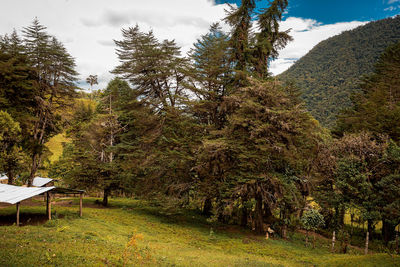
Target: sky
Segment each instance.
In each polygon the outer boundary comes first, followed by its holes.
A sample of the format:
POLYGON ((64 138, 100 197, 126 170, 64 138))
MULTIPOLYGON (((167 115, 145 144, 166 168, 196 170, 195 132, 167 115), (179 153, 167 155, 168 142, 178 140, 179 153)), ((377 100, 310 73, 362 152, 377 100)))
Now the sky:
MULTIPOLYGON (((224 18, 228 3, 239 4, 242 0, 90 0, 1 0, 0 19, 0 35, 12 32, 13 28, 19 32, 25 27, 30 25, 33 19, 37 17, 41 23, 47 27, 47 31, 63 42, 69 52, 76 60, 81 87, 88 88, 85 80, 90 74, 99 76, 99 85, 94 86, 95 89, 104 89, 113 76, 110 72, 118 63, 113 40, 121 40, 121 28, 126 28, 138 24, 143 31, 153 30, 155 36, 161 40, 166 39, 174 39, 181 48, 184 56, 200 36, 208 32, 209 25, 224 18)), ((279 58, 271 63, 270 70, 273 74, 279 74, 288 68, 298 59, 304 55, 318 43, 323 40, 371 21, 400 14, 400 0, 289 0, 289 6, 281 24, 282 30, 291 29, 291 34, 295 40, 281 51, 279 58)), ((257 1, 259 10, 267 5, 267 0, 257 1)))

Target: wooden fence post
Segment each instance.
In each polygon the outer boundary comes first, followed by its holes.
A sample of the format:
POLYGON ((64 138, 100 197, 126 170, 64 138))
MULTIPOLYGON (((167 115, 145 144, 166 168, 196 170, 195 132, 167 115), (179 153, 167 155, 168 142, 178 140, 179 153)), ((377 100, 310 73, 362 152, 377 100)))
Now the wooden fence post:
POLYGON ((51 194, 48 192, 46 192, 47 196, 46 201, 46 211, 48 218, 48 220, 51 220, 51 194))
POLYGON ((79 216, 82 217, 83 202, 83 193, 80 193, 80 201, 79 212, 79 216))
POLYGON ((332 241, 331 252, 334 253, 335 241, 336 243, 335 231, 333 231, 332 241))
POLYGON ((16 225, 19 226, 20 226, 20 202, 16 203, 16 225))
POLYGON ((365 255, 369 254, 368 253, 369 238, 369 234, 368 230, 366 235, 365 250, 365 255))

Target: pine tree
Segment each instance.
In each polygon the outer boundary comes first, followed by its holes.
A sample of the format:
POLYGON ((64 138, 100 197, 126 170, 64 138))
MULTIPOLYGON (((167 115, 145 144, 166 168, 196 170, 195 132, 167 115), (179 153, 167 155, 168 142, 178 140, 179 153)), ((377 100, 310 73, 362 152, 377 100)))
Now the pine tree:
POLYGON ((140 97, 151 105, 157 110, 169 107, 179 106, 182 98, 185 94, 185 90, 183 83, 185 76, 183 72, 186 66, 186 59, 180 56, 180 50, 177 46, 174 41, 165 40, 161 43, 155 38, 152 32, 146 33, 141 32, 137 24, 135 28, 122 29, 123 41, 114 41, 117 46, 117 54, 121 64, 114 69, 112 73, 120 75, 125 80, 129 81, 140 97))
POLYGON ((54 37, 49 36, 45 30, 46 29, 36 18, 30 26, 25 28, 24 33, 25 37, 24 41, 29 62, 33 68, 36 77, 34 84, 36 88, 35 102, 35 121, 30 142, 32 157, 32 164, 30 176, 28 180, 28 185, 31 185, 36 172, 41 164, 44 146, 45 142, 53 135, 59 131, 58 123, 61 119, 61 111, 72 103, 71 99, 75 96, 75 87, 76 75, 74 59, 70 56, 63 45, 54 37))
POLYGON ((279 54, 279 50, 283 49, 287 44, 288 42, 293 40, 291 36, 289 36, 289 30, 282 32, 279 29, 279 24, 282 19, 282 16, 288 5, 288 0, 274 0, 262 13, 258 15, 258 20, 257 22, 260 32, 256 34, 256 41, 253 54, 254 66, 254 71, 256 76, 262 79, 268 77, 269 75, 268 69, 270 61, 277 59, 279 54))
POLYGON ((202 36, 194 45, 194 48, 188 53, 192 62, 192 66, 188 72, 189 80, 187 85, 196 96, 197 100, 192 103, 195 116, 199 118, 200 122, 206 125, 211 126, 216 129, 221 129, 225 121, 225 115, 221 107, 224 97, 229 94, 229 85, 232 79, 232 69, 229 62, 229 57, 227 51, 229 43, 227 34, 223 33, 219 24, 213 24, 207 34, 202 36))
POLYGON ((243 0, 240 6, 236 8, 231 5, 226 18, 224 19, 232 28, 231 32, 230 45, 232 49, 231 54, 233 62, 235 66, 235 70, 242 72, 246 72, 248 70, 250 58, 250 46, 251 48, 250 40, 252 37, 252 31, 251 33, 253 13, 256 6, 255 0, 243 0))

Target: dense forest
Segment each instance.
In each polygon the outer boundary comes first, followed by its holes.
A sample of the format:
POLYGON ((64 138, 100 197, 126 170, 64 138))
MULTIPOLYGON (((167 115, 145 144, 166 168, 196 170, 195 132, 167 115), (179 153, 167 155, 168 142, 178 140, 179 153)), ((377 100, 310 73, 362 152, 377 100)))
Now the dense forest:
MULTIPOLYGON (((138 25, 122 29, 122 38, 115 41, 119 64, 111 71, 115 76, 105 89, 88 93, 79 90, 76 85, 77 75, 74 59, 60 42, 36 19, 19 34, 15 31, 0 37, 0 170, 8 176, 10 184, 32 184, 32 179, 39 173, 47 173, 49 177, 56 178, 66 187, 84 189, 89 193, 102 195, 102 205, 107 206, 111 196, 125 196, 157 200, 162 205, 171 205, 178 209, 197 209, 212 222, 240 225, 262 235, 271 228, 282 238, 299 228, 331 234, 335 230, 344 241, 344 253, 352 236, 358 234, 364 239, 363 224, 372 239, 379 239, 389 249, 393 249, 397 226, 400 222, 400 136, 398 119, 400 114, 400 68, 399 17, 374 22, 321 43, 284 75, 294 81, 285 83, 270 74, 268 65, 292 39, 290 32, 280 30, 280 22, 288 4, 288 0, 273 0, 267 9, 258 13, 254 0, 243 0, 239 7, 232 6, 224 20, 230 27, 230 32, 224 32, 218 23, 211 25, 208 33, 200 37, 187 55, 182 55, 179 46, 172 40, 159 40, 152 31, 144 33, 138 25), (50 138, 61 133, 67 136, 62 155, 56 162, 48 162, 50 153, 46 145, 50 138), (361 88, 352 98, 352 105, 341 113, 337 126, 332 132, 320 124, 329 125, 340 108, 347 105, 346 100, 355 88, 361 88), (295 84, 308 88, 303 96, 295 84), (347 215, 351 215, 351 224, 344 222, 347 215), (381 223, 380 233, 375 228, 381 223)), ((96 76, 92 75, 86 80, 91 86, 97 83, 96 76)))
POLYGON ((305 102, 309 111, 320 123, 327 127, 333 127, 337 116, 341 109, 348 108, 351 104, 351 95, 360 91, 359 83, 363 75, 368 75, 374 71, 374 66, 380 56, 389 45, 392 45, 400 41, 400 16, 395 17, 371 22, 352 30, 344 32, 321 42, 286 71, 279 76, 282 80, 289 81, 294 81, 298 87, 302 90, 302 98, 305 102))

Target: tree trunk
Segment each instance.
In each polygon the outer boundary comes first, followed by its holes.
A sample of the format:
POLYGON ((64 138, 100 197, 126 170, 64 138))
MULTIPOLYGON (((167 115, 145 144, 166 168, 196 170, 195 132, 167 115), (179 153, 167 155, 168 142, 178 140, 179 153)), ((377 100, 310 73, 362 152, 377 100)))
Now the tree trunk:
POLYGON ((31 187, 33 183, 33 181, 36 175, 36 173, 38 169, 40 164, 41 156, 39 153, 35 153, 32 158, 32 165, 30 175, 28 179, 28 187, 31 187))
POLYGON ((272 224, 273 222, 273 217, 272 212, 269 206, 270 205, 265 204, 264 207, 264 217, 266 221, 268 224, 272 224))
POLYGON ((247 227, 248 219, 248 213, 247 208, 243 206, 241 210, 241 220, 240 225, 243 227, 247 227))
POLYGON ((282 227, 282 237, 283 239, 287 239, 287 226, 285 223, 282 227))
POLYGON ((256 198, 256 204, 254 213, 255 213, 254 219, 255 221, 255 232, 258 234, 263 234, 264 231, 263 226, 263 214, 262 201, 262 197, 259 195, 257 195, 256 198))
POLYGON ((308 244, 309 236, 309 232, 310 231, 306 230, 306 234, 305 245, 307 248, 308 244))
POLYGON ((333 231, 332 240, 331 251, 333 254, 335 250, 335 246, 336 238, 335 231, 333 231))
POLYGON ((316 234, 314 231, 313 236, 313 249, 315 249, 316 239, 316 234))
POLYGON ((374 229, 373 222, 371 219, 368 219, 367 222, 367 231, 369 234, 369 240, 372 240, 373 238, 374 229))
POLYGON ((212 207, 212 202, 210 198, 206 198, 203 205, 203 209, 202 214, 206 216, 210 216, 211 215, 212 207))
POLYGON ((102 204, 104 206, 108 206, 108 199, 110 192, 110 187, 109 189, 108 187, 104 189, 103 199, 102 204))
POLYGON ((15 176, 13 172, 11 171, 9 171, 6 173, 8 178, 8 183, 9 185, 13 185, 15 180, 15 176))
POLYGON ((395 234, 395 226, 397 226, 393 224, 384 219, 382 221, 382 237, 385 244, 386 245, 394 238, 395 234))

